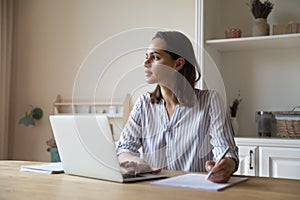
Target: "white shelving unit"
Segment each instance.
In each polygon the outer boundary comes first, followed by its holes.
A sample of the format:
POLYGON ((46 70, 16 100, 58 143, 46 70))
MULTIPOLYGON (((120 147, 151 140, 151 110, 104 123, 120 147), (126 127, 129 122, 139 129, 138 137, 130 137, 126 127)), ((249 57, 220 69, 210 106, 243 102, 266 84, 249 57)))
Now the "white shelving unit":
MULTIPOLYGON (((241 90, 242 103, 239 107, 238 117, 240 130, 246 131, 245 135, 238 133, 239 137, 234 138, 239 149, 240 161, 240 166, 236 174, 271 177, 278 178, 287 178, 300 179, 299 166, 300 168, 300 140, 295 139, 273 138, 256 138, 257 134, 256 124, 254 119, 255 111, 263 109, 274 109, 286 106, 294 107, 293 104, 298 104, 299 95, 295 95, 294 91, 299 91, 299 77, 300 33, 279 35, 274 35, 255 37, 250 37, 253 18, 246 4, 250 0, 198 0, 201 21, 198 25, 201 29, 201 40, 204 49, 208 52, 209 56, 203 57, 202 63, 204 63, 204 73, 206 70, 206 59, 213 58, 224 81, 228 102, 235 98, 238 90, 241 90), (224 31, 228 28, 240 28, 242 31, 242 38, 225 39, 224 31)), ((269 17, 269 24, 282 24, 292 20, 299 22, 300 18, 299 8, 300 4, 300 0, 291 0, 287 4, 285 0, 272 0, 275 6, 275 8, 269 17)))
MULTIPOLYGON (((225 87, 226 99, 225 99, 227 106, 231 105, 232 101, 237 97, 239 90, 243 100, 239 107, 237 119, 240 131, 239 136, 248 137, 253 137, 257 135, 257 125, 255 119, 255 113, 260 110, 268 110, 272 111, 285 110, 289 110, 299 104, 299 93, 294 92, 299 90, 299 81, 300 45, 300 33, 251 37, 251 31, 254 19, 247 4, 251 0, 197 0, 197 9, 200 13, 197 31, 200 27, 200 34, 198 34, 198 40, 204 51, 199 53, 201 58, 200 62, 202 69, 202 77, 210 80, 203 80, 204 84, 221 76, 223 82, 218 82, 219 88, 214 88, 214 85, 205 84, 210 89, 219 89, 221 93, 225 87), (238 28, 242 30, 242 37, 226 39, 224 33, 227 28, 238 28)), ((282 0, 272 0, 275 6, 268 18, 268 22, 270 26, 272 35, 272 25, 289 23, 289 21, 300 22, 300 14, 299 12, 300 0, 289 0, 289 4, 282 0)), ((273 135, 277 135, 274 131, 273 135)))
POLYGON ((260 49, 283 48, 287 48, 300 47, 300 33, 295 34, 275 35, 268 36, 252 37, 247 37, 228 39, 222 39, 206 40, 206 44, 214 48, 220 52, 229 52, 233 51, 250 50, 260 49))

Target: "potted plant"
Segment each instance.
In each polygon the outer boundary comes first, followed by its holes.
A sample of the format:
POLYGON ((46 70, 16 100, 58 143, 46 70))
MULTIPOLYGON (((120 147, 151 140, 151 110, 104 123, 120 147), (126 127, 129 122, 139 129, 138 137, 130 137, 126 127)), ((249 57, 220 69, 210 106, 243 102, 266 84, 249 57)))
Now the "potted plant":
POLYGON ((230 107, 230 113, 232 118, 236 118, 238 107, 240 103, 242 100, 243 99, 239 99, 238 98, 234 99, 234 100, 231 106, 230 107))
POLYGON ((242 100, 240 97, 240 92, 239 90, 238 97, 239 98, 235 98, 233 101, 232 105, 230 105, 230 110, 231 122, 233 130, 235 136, 237 136, 239 129, 237 119, 237 113, 239 105, 242 100))
POLYGON ((49 147, 47 149, 48 153, 49 151, 51 155, 51 162, 59 162, 61 161, 60 158, 57 147, 55 139, 52 136, 52 138, 46 141, 46 143, 49 147))
POLYGON ((259 0, 250 0, 250 4, 247 5, 250 7, 250 10, 254 17, 254 24, 252 28, 252 36, 260 36, 269 35, 269 25, 267 22, 267 18, 272 10, 274 6, 275 5, 268 0, 262 2, 259 0))

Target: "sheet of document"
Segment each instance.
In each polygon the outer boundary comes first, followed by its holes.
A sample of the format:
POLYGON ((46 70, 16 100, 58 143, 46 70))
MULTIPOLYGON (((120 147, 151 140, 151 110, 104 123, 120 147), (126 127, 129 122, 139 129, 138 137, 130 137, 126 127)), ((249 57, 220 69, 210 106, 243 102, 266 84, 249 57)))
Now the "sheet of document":
POLYGON ((184 174, 186 175, 182 175, 162 180, 151 182, 151 184, 156 185, 162 186, 179 187, 197 189, 201 190, 205 190, 218 191, 224 189, 233 185, 247 180, 249 178, 243 177, 231 177, 229 181, 226 183, 215 183, 208 180, 206 180, 206 175, 204 174, 184 174))
POLYGON ((53 174, 62 173, 64 172, 63 167, 61 162, 54 162, 52 163, 39 164, 29 165, 24 165, 20 167, 20 171, 35 172, 40 173, 53 174))

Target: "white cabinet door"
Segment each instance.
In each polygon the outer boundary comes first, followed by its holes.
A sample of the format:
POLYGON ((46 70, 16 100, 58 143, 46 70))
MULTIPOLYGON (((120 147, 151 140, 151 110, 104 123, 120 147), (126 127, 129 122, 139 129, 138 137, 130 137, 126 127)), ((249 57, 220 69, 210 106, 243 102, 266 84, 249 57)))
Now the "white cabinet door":
POLYGON ((264 147, 260 147, 259 152, 260 150, 260 167, 259 172, 260 170, 260 176, 283 178, 300 179, 300 148, 282 148, 264 147))
POLYGON ((235 175, 247 175, 254 176, 258 175, 258 147, 256 146, 238 146, 239 150, 239 167, 235 175))

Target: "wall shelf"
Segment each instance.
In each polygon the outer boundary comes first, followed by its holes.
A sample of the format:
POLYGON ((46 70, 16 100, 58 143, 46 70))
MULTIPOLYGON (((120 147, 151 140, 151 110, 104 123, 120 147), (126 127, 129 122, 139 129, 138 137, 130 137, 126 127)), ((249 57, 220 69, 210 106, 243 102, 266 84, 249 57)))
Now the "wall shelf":
POLYGON ((287 48, 300 47, 300 33, 295 34, 273 35, 269 36, 251 37, 247 37, 228 39, 220 39, 206 40, 206 44, 216 49, 220 52, 228 52, 235 51, 248 50, 261 49, 282 48, 287 48))
POLYGON ((53 109, 53 114, 57 115, 76 114, 103 114, 107 116, 111 123, 113 127, 113 131, 114 135, 121 133, 123 127, 127 121, 132 105, 131 104, 131 98, 128 93, 123 101, 114 99, 106 100, 101 100, 89 101, 79 100, 63 99, 59 94, 57 97, 53 105, 54 111, 53 109))
POLYGON ((54 106, 70 106, 72 103, 72 105, 85 106, 120 106, 124 104, 124 102, 111 102, 107 101, 103 102, 74 102, 70 101, 68 102, 56 102, 55 101, 54 106))

